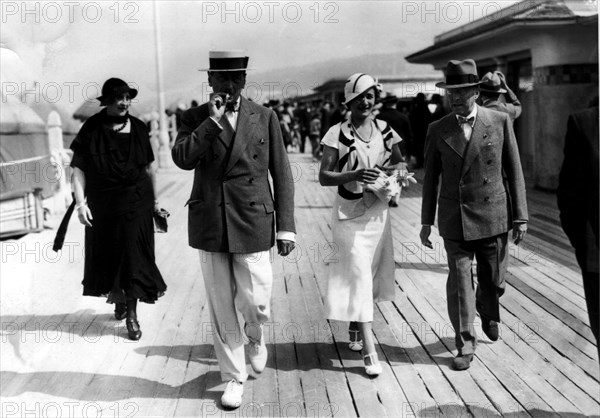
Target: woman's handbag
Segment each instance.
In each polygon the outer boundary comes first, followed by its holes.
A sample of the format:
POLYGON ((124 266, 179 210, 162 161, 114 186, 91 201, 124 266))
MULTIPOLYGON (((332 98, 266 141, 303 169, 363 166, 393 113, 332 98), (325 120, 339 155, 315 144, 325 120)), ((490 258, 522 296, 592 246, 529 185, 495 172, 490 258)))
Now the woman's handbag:
POLYGON ((162 209, 155 210, 153 214, 154 228, 154 232, 159 233, 165 233, 168 231, 168 227, 167 218, 171 215, 167 210, 160 208, 162 209))

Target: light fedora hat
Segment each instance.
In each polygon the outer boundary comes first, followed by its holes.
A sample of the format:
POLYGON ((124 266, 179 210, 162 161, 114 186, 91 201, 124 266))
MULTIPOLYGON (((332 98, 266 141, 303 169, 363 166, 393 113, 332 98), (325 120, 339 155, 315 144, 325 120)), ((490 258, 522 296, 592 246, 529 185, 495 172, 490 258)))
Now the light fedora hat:
POLYGON ((436 83, 436 87, 447 89, 476 86, 480 84, 475 61, 472 59, 467 59, 462 61, 458 60, 451 60, 447 63, 446 70, 446 81, 436 83))
POLYGON ((203 68, 198 71, 222 72, 223 71, 241 71, 252 70, 247 67, 249 58, 243 50, 223 50, 221 51, 209 51, 209 68, 203 68))
POLYGON ((496 73, 488 72, 482 77, 480 86, 480 90, 483 91, 493 93, 507 93, 507 90, 501 87, 501 82, 500 78, 496 73))

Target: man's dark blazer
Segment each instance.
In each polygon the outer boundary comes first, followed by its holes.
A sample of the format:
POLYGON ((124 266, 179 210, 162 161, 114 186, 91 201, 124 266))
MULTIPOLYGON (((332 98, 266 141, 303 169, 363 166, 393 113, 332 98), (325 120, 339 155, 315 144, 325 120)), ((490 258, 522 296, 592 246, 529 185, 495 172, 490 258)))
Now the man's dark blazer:
POLYGON ((190 246, 212 252, 246 253, 269 250, 275 244, 275 230, 295 232, 294 215, 294 185, 277 116, 273 111, 242 98, 235 133, 224 115, 219 122, 222 127, 209 117, 208 104, 190 109, 183 113, 176 141, 172 149, 172 157, 177 166, 186 170, 195 170, 193 187, 189 201, 188 228, 190 246), (273 181, 273 195, 269 181, 269 172, 273 181))
POLYGON ((561 222, 564 230, 575 249, 578 262, 583 272, 599 272, 599 236, 599 111, 597 106, 571 115, 568 120, 564 152, 564 160, 560 174, 557 198, 561 222))
POLYGON ((512 227, 512 220, 528 221, 525 186, 517 144, 510 118, 506 114, 484 108, 479 106, 471 137, 468 144, 454 112, 429 125, 426 142, 425 163, 425 173, 423 185, 422 225, 434 225, 439 180, 441 174, 441 185, 439 195, 438 226, 440 235, 445 239, 470 241, 494 236, 509 231, 512 227))

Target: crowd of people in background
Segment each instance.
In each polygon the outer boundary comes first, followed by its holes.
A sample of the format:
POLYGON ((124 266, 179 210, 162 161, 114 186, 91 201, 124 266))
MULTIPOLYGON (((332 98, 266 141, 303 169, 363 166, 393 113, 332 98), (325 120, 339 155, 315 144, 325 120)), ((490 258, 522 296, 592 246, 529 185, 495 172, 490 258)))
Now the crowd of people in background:
MULTIPOLYGON (((279 119, 286 149, 290 153, 301 153, 310 152, 315 159, 320 160, 322 155, 322 148, 318 142, 332 126, 350 117, 349 111, 342 103, 336 104, 329 101, 315 100, 309 103, 284 101, 274 99, 262 104, 275 111, 279 119)), ((382 97, 374 112, 376 118, 386 121, 404 140, 402 152, 408 156, 408 161, 411 169, 422 168, 424 144, 428 126, 432 122, 441 118, 449 112, 440 94, 433 94, 428 101, 424 93, 420 93, 411 99, 402 99, 390 94, 382 97)))
MULTIPOLYGON (((387 122, 403 138, 402 151, 411 170, 423 168, 425 141, 429 125, 447 115, 450 111, 444 97, 438 93, 426 94, 422 92, 411 98, 399 98, 391 93, 382 96, 373 113, 376 118, 387 122)), ((341 103, 336 104, 318 99, 306 103, 290 100, 272 99, 263 103, 263 106, 274 110, 278 117, 283 136, 285 147, 288 153, 301 153, 310 152, 314 159, 321 160, 322 148, 319 142, 330 127, 350 117, 348 109, 341 103)), ((478 104, 509 112, 512 120, 520 115, 520 104, 514 93, 509 89, 503 75, 495 75, 492 79, 486 79, 478 104), (501 92, 504 100, 497 99, 501 92)), ((192 100, 189 107, 183 103, 179 103, 175 109, 166 109, 167 116, 175 115, 175 127, 179 130, 181 115, 184 111, 199 105, 196 100, 192 100)))

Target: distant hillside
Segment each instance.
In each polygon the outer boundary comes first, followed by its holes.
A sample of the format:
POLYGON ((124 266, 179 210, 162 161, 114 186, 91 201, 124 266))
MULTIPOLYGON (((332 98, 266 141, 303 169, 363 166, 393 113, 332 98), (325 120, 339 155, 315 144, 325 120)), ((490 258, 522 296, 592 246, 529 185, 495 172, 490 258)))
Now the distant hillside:
POLYGON ((249 74, 249 80, 260 84, 271 83, 277 83, 281 86, 288 86, 290 94, 293 90, 292 85, 298 84, 306 95, 313 88, 332 78, 344 78, 356 72, 365 72, 374 76, 379 75, 418 76, 440 75, 439 71, 434 70, 431 65, 417 65, 408 63, 404 58, 404 53, 396 52, 387 54, 375 54, 352 58, 329 60, 301 68, 289 68, 257 72, 249 74))
MULTIPOLYGON (((432 66, 410 64, 404 60, 405 53, 397 52, 387 54, 375 54, 343 59, 334 59, 300 67, 281 68, 268 71, 253 70, 248 73, 248 78, 246 95, 261 103, 273 97, 279 98, 284 94, 286 97, 309 94, 313 88, 332 78, 345 78, 356 72, 365 72, 375 76, 380 75, 388 76, 393 75, 410 77, 423 76, 441 76, 440 72, 434 70, 432 66)), ((187 84, 185 88, 177 89, 169 89, 165 94, 167 107, 175 107, 178 101, 188 105, 192 98, 202 102, 202 88, 195 79, 187 84)), ((153 103, 155 94, 152 86, 145 86, 146 96, 153 103)), ((208 87, 204 85, 204 93, 209 92, 208 87)))

